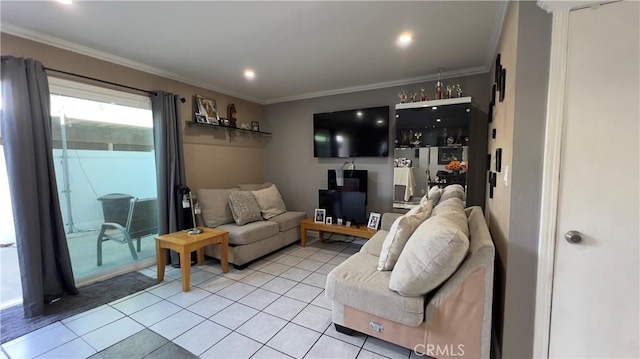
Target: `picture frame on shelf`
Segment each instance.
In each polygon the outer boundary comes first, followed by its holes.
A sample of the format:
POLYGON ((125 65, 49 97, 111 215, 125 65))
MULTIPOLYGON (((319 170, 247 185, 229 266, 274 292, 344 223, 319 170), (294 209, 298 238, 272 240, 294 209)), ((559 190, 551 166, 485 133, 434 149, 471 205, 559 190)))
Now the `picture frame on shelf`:
POLYGON ((208 123, 217 125, 219 122, 219 114, 217 108, 216 102, 214 99, 210 99, 200 95, 196 95, 196 101, 198 112, 198 114, 206 116, 208 123))
POLYGON ((259 133, 260 129, 259 126, 259 122, 257 121, 251 121, 251 130, 254 131, 258 131, 259 133))
POLYGON ((325 222, 325 224, 330 225, 332 224, 332 217, 328 216, 327 215, 325 222))
POLYGON ((377 230, 380 223, 380 219, 381 215, 380 213, 372 212, 371 211, 369 218, 367 226, 367 228, 377 230))
POLYGON ((206 116, 198 113, 196 113, 195 116, 195 122, 198 123, 210 124, 206 116))
POLYGON ((457 146, 455 147, 438 147, 438 165, 445 165, 452 161, 456 160, 461 161, 462 159, 462 146, 457 146))
POLYGON ((314 222, 317 223, 325 223, 326 211, 325 209, 315 209, 314 214, 314 222))

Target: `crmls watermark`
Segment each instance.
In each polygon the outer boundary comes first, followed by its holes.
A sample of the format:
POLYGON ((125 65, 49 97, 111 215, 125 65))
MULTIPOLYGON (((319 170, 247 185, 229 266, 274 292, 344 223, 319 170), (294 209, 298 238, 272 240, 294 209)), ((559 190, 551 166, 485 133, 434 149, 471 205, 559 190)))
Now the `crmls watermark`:
POLYGON ((464 344, 459 344, 456 346, 452 344, 443 345, 429 344, 418 344, 413 349, 414 353, 418 356, 441 357, 443 356, 450 357, 464 356, 465 353, 464 348, 464 344))

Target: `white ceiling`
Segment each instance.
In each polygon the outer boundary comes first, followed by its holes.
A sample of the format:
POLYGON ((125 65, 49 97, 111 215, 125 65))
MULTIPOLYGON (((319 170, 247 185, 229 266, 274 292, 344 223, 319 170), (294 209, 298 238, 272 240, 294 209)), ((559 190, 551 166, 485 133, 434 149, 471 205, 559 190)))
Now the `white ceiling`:
POLYGON ((397 2, 359 1, 294 2, 242 1, 225 2, 211 1, 76 1, 69 6, 52 1, 1 1, 0 5, 0 23, 2 31, 82 53, 259 103, 266 104, 305 98, 421 82, 434 79, 440 68, 444 78, 486 72, 491 66, 506 7, 504 1, 431 1, 397 2), (406 31, 413 33, 413 43, 405 49, 394 44, 399 34, 406 31), (255 69, 256 78, 250 82, 242 76, 245 68, 255 69))

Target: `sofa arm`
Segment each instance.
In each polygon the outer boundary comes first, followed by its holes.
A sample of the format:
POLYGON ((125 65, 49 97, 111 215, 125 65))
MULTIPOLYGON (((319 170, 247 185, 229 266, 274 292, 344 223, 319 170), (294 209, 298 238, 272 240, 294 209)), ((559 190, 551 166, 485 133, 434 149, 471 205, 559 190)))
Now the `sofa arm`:
POLYGON ((399 217, 403 215, 404 214, 396 213, 388 213, 383 213, 381 225, 381 230, 389 231, 394 221, 399 217))

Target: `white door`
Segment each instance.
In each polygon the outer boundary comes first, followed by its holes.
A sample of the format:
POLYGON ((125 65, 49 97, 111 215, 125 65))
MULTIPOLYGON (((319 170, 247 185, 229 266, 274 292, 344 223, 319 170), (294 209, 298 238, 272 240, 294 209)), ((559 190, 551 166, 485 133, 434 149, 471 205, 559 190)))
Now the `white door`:
POLYGON ((597 9, 587 8, 570 12, 565 107, 565 119, 562 144, 562 161, 559 194, 555 267, 552 300, 549 357, 588 357, 640 357, 639 346, 639 248, 640 232, 639 189, 640 55, 640 4, 634 0, 603 5, 597 9), (565 233, 572 230, 582 233, 582 242, 571 244, 565 238, 565 233))

